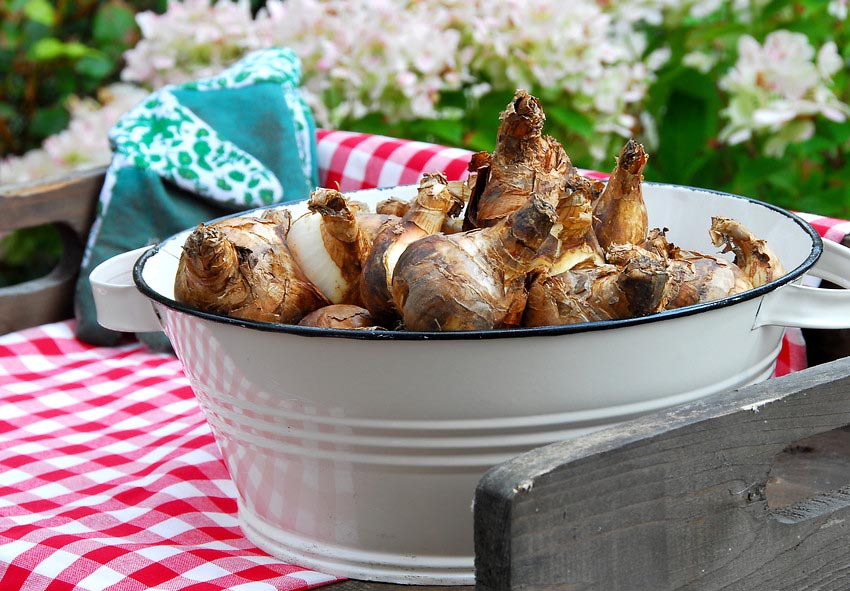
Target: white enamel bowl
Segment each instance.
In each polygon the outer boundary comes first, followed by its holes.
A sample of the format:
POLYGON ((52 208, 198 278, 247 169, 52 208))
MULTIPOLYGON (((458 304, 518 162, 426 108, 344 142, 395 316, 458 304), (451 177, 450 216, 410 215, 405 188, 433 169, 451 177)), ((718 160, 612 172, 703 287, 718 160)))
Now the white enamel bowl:
MULTIPOLYGON (((246 535, 263 549, 284 560, 336 575, 380 581, 428 584, 471 584, 474 578, 471 500, 477 481, 488 468, 532 448, 597 430, 643 413, 762 380, 772 375, 785 327, 850 328, 850 292, 800 286, 806 272, 850 287, 850 250, 831 243, 824 245, 809 225, 788 212, 749 199, 693 188, 645 183, 651 227, 667 227, 669 240, 684 248, 715 254, 707 233, 712 215, 736 218, 771 245, 789 271, 785 277, 750 292, 716 302, 639 319, 561 327, 478 333, 409 333, 345 331, 264 324, 224 318, 192 310, 174 301, 172 288, 179 254, 188 230, 143 253, 136 251, 110 259, 91 274, 101 324, 125 332, 165 329, 211 426, 237 488, 240 522, 246 535)), ((412 197, 414 186, 354 193, 353 198, 373 204, 389 195, 412 197)), ((291 206, 295 212, 304 211, 304 203, 291 206)))

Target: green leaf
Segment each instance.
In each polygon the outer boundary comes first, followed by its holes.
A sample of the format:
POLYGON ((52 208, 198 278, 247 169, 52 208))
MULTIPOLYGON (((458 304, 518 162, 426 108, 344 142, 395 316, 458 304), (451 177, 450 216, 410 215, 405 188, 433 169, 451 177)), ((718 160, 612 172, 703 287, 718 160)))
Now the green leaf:
POLYGON ((550 106, 545 111, 548 119, 559 126, 565 128, 568 132, 583 137, 581 138, 591 139, 595 132, 592 120, 586 116, 576 111, 564 107, 550 106))
POLYGON ((473 151, 491 151, 494 149, 495 139, 491 134, 473 130, 466 135, 465 138, 464 145, 469 149, 473 151))
POLYGON ((59 260, 62 250, 61 238, 55 228, 51 225, 47 225, 17 230, 0 239, 0 286, 12 285, 37 278, 46 275, 56 264, 59 260))
POLYGON ((113 2, 101 7, 95 15, 93 25, 93 37, 99 46, 108 46, 116 44, 128 47, 136 30, 135 15, 131 9, 121 4, 113 2))
POLYGON ((841 219, 846 219, 850 218, 850 189, 847 182, 843 182, 834 187, 827 188, 816 194, 801 195, 799 210, 809 211, 841 219))
POLYGON ((30 20, 49 27, 54 27, 56 20, 56 15, 53 6, 46 0, 28 0, 25 4, 23 9, 26 17, 30 20))
POLYGON ((69 116, 66 110, 60 106, 39 109, 33 116, 30 125, 30 132, 34 135, 44 138, 62 131, 67 125, 69 121, 69 116))
POLYGON ((774 174, 782 165, 780 160, 775 158, 759 157, 748 159, 745 165, 741 166, 739 173, 736 180, 739 180, 747 182, 760 181, 774 174))
POLYGON ((21 12, 25 9, 26 5, 30 0, 5 0, 5 7, 7 11, 12 13, 21 12))
POLYGON ((766 178, 770 186, 779 190, 785 193, 794 194, 798 192, 800 188, 800 184, 795 170, 782 166, 775 171, 766 178))
POLYGON ((777 204, 789 205, 788 196, 783 194, 789 187, 793 187, 793 183, 783 177, 789 174, 788 168, 781 159, 764 157, 737 160, 739 167, 732 182, 733 192, 749 197, 777 204))
POLYGON ((691 182, 691 177, 702 162, 701 156, 708 142, 710 125, 707 120, 711 117, 705 101, 697 97, 676 91, 671 95, 667 111, 659 126, 659 143, 657 160, 662 167, 664 181, 687 184, 691 182))
POLYGON ((82 75, 99 80, 105 79, 115 70, 116 64, 105 55, 89 55, 82 58, 75 64, 75 71, 82 75))
POLYGON ((514 95, 514 91, 494 90, 481 97, 478 101, 477 110, 489 118, 498 121, 498 114, 501 113, 512 99, 514 95))
POLYGON ((454 146, 459 146, 462 142, 464 129, 461 121, 454 119, 429 119, 414 122, 411 128, 415 136, 426 138, 426 141, 454 146))
POLYGON ((709 148, 710 141, 716 133, 720 100, 710 79, 692 70, 682 68, 676 76, 667 81, 669 92, 656 107, 656 118, 658 122, 659 148, 651 161, 651 169, 656 180, 684 184, 692 184, 697 174, 711 156, 709 148))
POLYGON ((830 122, 819 122, 817 129, 817 138, 822 136, 830 138, 835 144, 844 144, 850 140, 850 121, 838 122, 828 121, 830 122))
POLYGON ((0 102, 0 118, 6 118, 10 119, 17 115, 17 109, 12 105, 6 102, 0 102))
POLYGON ((27 54, 29 58, 35 61, 50 61, 63 58, 74 59, 78 59, 87 55, 91 55, 93 51, 85 45, 79 42, 62 42, 61 40, 51 37, 38 40, 30 49, 27 54))
POLYGON ((362 118, 343 122, 340 128, 364 133, 384 135, 393 135, 390 130, 390 126, 386 122, 380 114, 372 113, 362 118))
POLYGON ((17 49, 21 42, 21 38, 22 36, 20 28, 15 20, 9 19, 0 21, 0 48, 13 51, 17 49))

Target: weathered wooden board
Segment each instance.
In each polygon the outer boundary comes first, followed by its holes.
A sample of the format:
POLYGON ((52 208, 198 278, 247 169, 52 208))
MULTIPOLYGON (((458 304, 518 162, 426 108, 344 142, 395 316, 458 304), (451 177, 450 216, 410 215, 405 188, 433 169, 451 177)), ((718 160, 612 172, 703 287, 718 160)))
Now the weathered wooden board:
POLYGON ((475 499, 476 589, 640 591, 690 590, 844 591, 850 588, 850 461, 847 456, 850 415, 850 359, 845 359, 632 421, 621 427, 535 450, 492 469, 480 482, 475 499))
POLYGON ((63 249, 61 260, 48 275, 20 284, 0 289, 0 334, 23 328, 60 320, 72 316, 73 292, 84 249, 84 244, 94 217, 95 208, 104 176, 103 168, 74 174, 54 181, 0 187, 0 234, 7 231, 53 223, 61 237, 63 249))
POLYGON ((86 236, 93 220, 97 200, 105 175, 105 168, 96 168, 71 174, 49 181, 43 181, 21 184, 0 186, 0 232, 50 223, 62 223, 69 226, 79 235, 86 236))

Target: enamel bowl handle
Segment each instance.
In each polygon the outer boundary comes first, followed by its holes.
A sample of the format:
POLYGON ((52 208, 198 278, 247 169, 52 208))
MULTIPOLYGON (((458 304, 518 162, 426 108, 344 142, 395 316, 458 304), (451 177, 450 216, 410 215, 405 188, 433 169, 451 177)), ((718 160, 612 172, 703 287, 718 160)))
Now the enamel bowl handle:
POLYGON ((850 328, 850 249, 830 240, 823 240, 823 253, 809 274, 839 285, 846 289, 831 289, 811 287, 795 284, 788 284, 771 292, 764 297, 757 314, 754 327, 769 325, 779 325, 804 328, 827 329, 835 329, 850 328))
POLYGON ((153 332, 162 330, 161 324, 154 310, 152 301, 139 292, 132 278, 133 268, 139 257, 152 247, 146 246, 138 249, 117 255, 105 261, 93 269, 89 276, 92 288, 98 323, 108 329, 123 332, 153 332))

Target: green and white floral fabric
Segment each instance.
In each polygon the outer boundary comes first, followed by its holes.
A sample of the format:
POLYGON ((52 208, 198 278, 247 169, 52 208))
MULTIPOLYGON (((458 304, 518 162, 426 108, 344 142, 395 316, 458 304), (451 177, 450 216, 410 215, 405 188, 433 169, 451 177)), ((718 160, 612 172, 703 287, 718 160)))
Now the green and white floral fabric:
MULTIPOLYGON (((88 274, 97 264, 117 254, 157 242, 188 227, 227 214, 271 204, 305 199, 318 182, 314 119, 300 92, 301 69, 298 58, 290 49, 280 48, 253 52, 217 76, 158 90, 122 117, 109 133, 114 155, 100 197, 99 208, 82 267, 76 293, 77 337, 98 346, 117 344, 123 336, 97 325, 88 274)), ((141 336, 156 349, 166 344, 162 336, 145 335, 141 336)))

